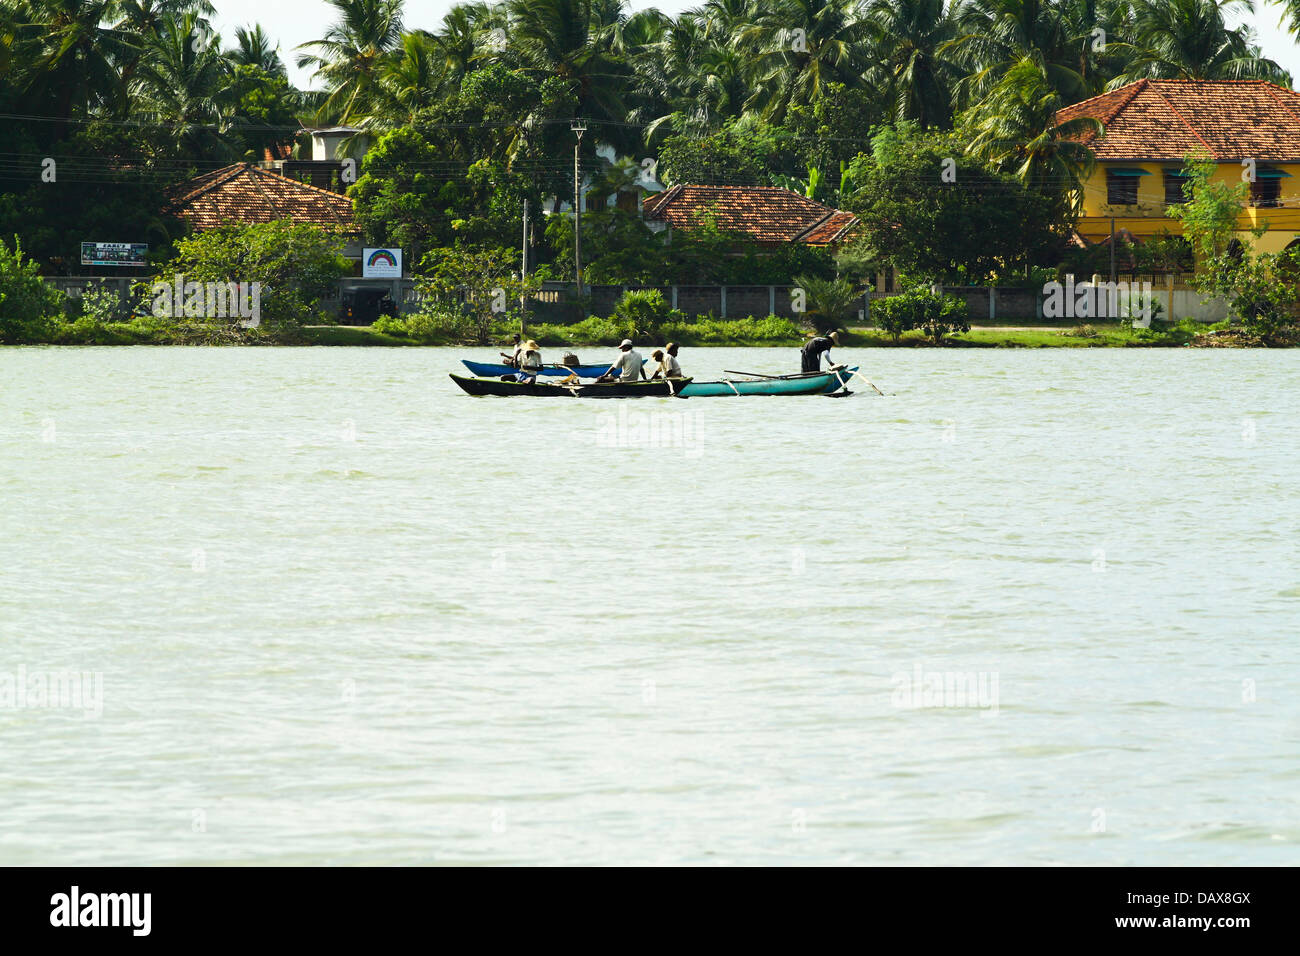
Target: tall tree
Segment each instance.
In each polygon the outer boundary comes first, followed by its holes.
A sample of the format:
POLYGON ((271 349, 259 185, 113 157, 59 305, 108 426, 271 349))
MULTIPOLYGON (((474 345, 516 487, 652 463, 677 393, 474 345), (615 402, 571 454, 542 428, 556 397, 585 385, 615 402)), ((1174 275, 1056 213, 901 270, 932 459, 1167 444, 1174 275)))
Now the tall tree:
POLYGON ((386 58, 399 45, 403 30, 402 0, 327 0, 337 12, 339 19, 320 39, 303 44, 300 48, 316 51, 300 55, 297 60, 298 66, 315 68, 315 76, 324 81, 329 91, 319 110, 318 121, 347 123, 362 121, 376 109, 379 99, 378 90, 386 58))

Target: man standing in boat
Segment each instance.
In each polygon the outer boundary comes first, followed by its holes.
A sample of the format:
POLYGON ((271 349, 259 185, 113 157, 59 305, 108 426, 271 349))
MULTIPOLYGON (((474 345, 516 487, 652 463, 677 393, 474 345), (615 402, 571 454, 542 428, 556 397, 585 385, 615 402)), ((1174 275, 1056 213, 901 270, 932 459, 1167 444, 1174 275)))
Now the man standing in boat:
POLYGON ((645 361, 640 354, 635 350, 631 339, 624 339, 620 344, 621 355, 603 376, 597 381, 607 381, 616 380, 623 383, 635 382, 645 377, 643 366, 645 361))
POLYGON ((838 330, 833 330, 828 335, 814 337, 801 348, 801 371, 805 373, 820 371, 822 355, 826 357, 830 367, 835 364, 830 358, 829 352, 832 347, 839 344, 838 337, 838 330))

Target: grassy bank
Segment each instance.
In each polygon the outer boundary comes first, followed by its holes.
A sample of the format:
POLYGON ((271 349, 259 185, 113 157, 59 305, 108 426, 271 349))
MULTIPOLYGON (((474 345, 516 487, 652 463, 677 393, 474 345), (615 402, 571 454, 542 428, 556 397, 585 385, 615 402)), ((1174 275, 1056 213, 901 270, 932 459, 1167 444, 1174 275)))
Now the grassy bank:
MULTIPOLYGON (((968 332, 952 334, 937 344, 915 331, 905 333, 896 340, 890 334, 871 327, 853 327, 840 334, 843 348, 1031 348, 1250 347, 1262 344, 1239 334, 1228 334, 1225 324, 1205 326, 1189 322, 1154 330, 1133 330, 1117 323, 1100 322, 1082 327, 1027 322, 1021 325, 975 325, 968 332)), ((55 344, 94 345, 288 345, 365 347, 482 346, 474 337, 435 329, 419 336, 394 330, 393 325, 365 326, 319 325, 248 330, 240 334, 180 335, 176 328, 160 321, 140 319, 129 323, 69 324, 55 344)), ((609 319, 591 319, 572 325, 528 325, 527 335, 549 350, 614 347, 624 338, 631 338, 643 347, 674 341, 685 347, 762 347, 797 348, 807 339, 808 331, 785 318, 771 317, 728 320, 707 319, 696 322, 671 322, 644 331, 609 319)), ((516 327, 503 323, 490 334, 492 343, 505 342, 516 327)))

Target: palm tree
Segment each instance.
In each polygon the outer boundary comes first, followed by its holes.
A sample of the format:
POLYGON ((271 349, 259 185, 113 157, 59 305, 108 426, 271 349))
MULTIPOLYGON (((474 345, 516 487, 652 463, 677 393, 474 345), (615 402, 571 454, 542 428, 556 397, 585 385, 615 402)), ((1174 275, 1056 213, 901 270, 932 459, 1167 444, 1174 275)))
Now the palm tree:
POLYGON ((377 91, 386 58, 399 45, 402 34, 402 0, 327 0, 338 12, 339 20, 327 30, 323 38, 306 43, 299 47, 318 51, 298 56, 298 67, 315 67, 315 76, 324 80, 329 90, 319 112, 319 120, 346 123, 369 116, 377 104, 377 91))
POLYGON ((625 63, 611 48, 612 19, 623 6, 623 0, 607 0, 597 9, 597 0, 508 0, 507 6, 513 50, 525 72, 540 77, 557 76, 573 85, 577 99, 577 115, 622 121, 625 113, 623 98, 629 76, 625 63))
POLYGON ((820 99, 831 83, 842 83, 850 87, 860 85, 866 65, 864 57, 867 26, 861 15, 858 0, 781 0, 755 16, 753 24, 742 32, 738 44, 761 50, 755 60, 755 91, 747 105, 752 109, 758 109, 771 120, 780 122, 791 103, 811 104, 820 99))
POLYGON ((286 76, 287 72, 280 56, 278 47, 264 31, 260 23, 250 27, 240 27, 235 29, 236 47, 226 52, 227 59, 234 64, 255 66, 273 76, 286 76))
POLYGON ((221 54, 220 37, 210 31, 206 22, 196 11, 179 15, 167 14, 160 18, 156 31, 145 36, 143 52, 131 84, 135 115, 166 128, 175 153, 186 158, 228 160, 234 156, 234 149, 227 135, 232 104, 229 61, 221 54))
POLYGON ((400 49, 385 62, 379 85, 378 94, 382 102, 377 111, 377 124, 384 127, 398 126, 412 122, 419 112, 437 101, 442 85, 445 66, 440 45, 435 37, 424 31, 418 30, 402 35, 400 49))
POLYGON ((875 84, 886 91, 892 119, 916 121, 922 128, 950 127, 952 118, 952 86, 960 76, 945 52, 948 43, 956 37, 956 24, 950 15, 946 0, 871 0, 865 15, 873 65, 870 75, 875 84))
POLYGON ((1069 103, 1086 97, 1090 91, 1081 66, 1093 27, 1090 11, 1095 11, 1095 3, 1075 0, 960 0, 955 9, 958 36, 942 49, 968 74, 955 87, 957 106, 976 104, 1024 58, 1029 58, 1039 66, 1053 88, 1069 103))
POLYGON ((1133 18, 1133 59, 1127 70, 1112 82, 1113 86, 1144 78, 1212 80, 1225 79, 1263 79, 1290 85, 1290 75, 1273 60, 1263 57, 1248 27, 1232 28, 1227 25, 1228 15, 1254 12, 1252 0, 1132 0, 1133 18))
POLYGON ((1064 209, 1077 209, 1082 200, 1082 186, 1096 161, 1092 151, 1080 141, 1087 132, 1100 132, 1101 124, 1095 119, 1079 118, 1062 122, 1057 119, 1058 111, 1066 105, 1044 66, 1031 56, 1024 56, 966 117, 974 134, 968 146, 971 154, 1014 175, 1023 185, 1059 201, 1064 209))
POLYGON ((27 100, 45 104, 55 117, 65 119, 99 110, 119 112, 125 107, 125 93, 118 64, 131 58, 136 39, 124 29, 109 25, 118 0, 31 0, 18 9, 12 44, 17 59, 25 65, 26 73, 18 82, 27 100))

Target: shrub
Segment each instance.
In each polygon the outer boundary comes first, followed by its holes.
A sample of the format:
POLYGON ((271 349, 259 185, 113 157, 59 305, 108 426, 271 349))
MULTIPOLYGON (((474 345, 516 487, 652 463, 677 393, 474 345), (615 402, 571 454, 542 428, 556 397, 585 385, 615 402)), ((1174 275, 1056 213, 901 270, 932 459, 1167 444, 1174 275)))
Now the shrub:
POLYGON ((16 235, 12 251, 4 240, 0 239, 0 343, 11 344, 48 342, 53 340, 58 330, 58 318, 62 312, 64 295, 40 277, 37 264, 23 255, 20 242, 16 235))
POLYGON ((850 281, 844 280, 829 280, 810 275, 803 275, 795 278, 796 285, 805 293, 806 318, 817 332, 824 334, 847 325, 856 317, 863 297, 850 281))
POLYGON ((935 291, 928 286, 917 284, 900 294, 876 300, 872 306, 872 317, 878 327, 892 335, 896 343, 905 331, 920 330, 937 345, 946 333, 970 331, 966 305, 960 298, 935 291))
MULTIPOLYGON (((295 327, 319 312, 319 301, 334 291, 337 280, 347 274, 351 265, 342 255, 342 239, 317 227, 284 220, 250 225, 224 225, 177 241, 177 256, 166 266, 169 273, 183 274, 186 282, 257 282, 261 284, 259 307, 262 325, 295 327)), ((225 340, 229 330, 209 326, 230 325, 235 339, 260 337, 255 329, 242 330, 236 322, 225 320, 219 323, 206 322, 196 326, 198 340, 225 340)), ((168 273, 157 277, 161 283, 172 280, 168 273)))
POLYGON ((630 290, 625 292, 610 317, 612 321, 632 330, 627 337, 636 338, 658 338, 662 328, 666 323, 685 321, 685 314, 677 310, 670 309, 664 300, 661 292, 657 290, 630 290))

